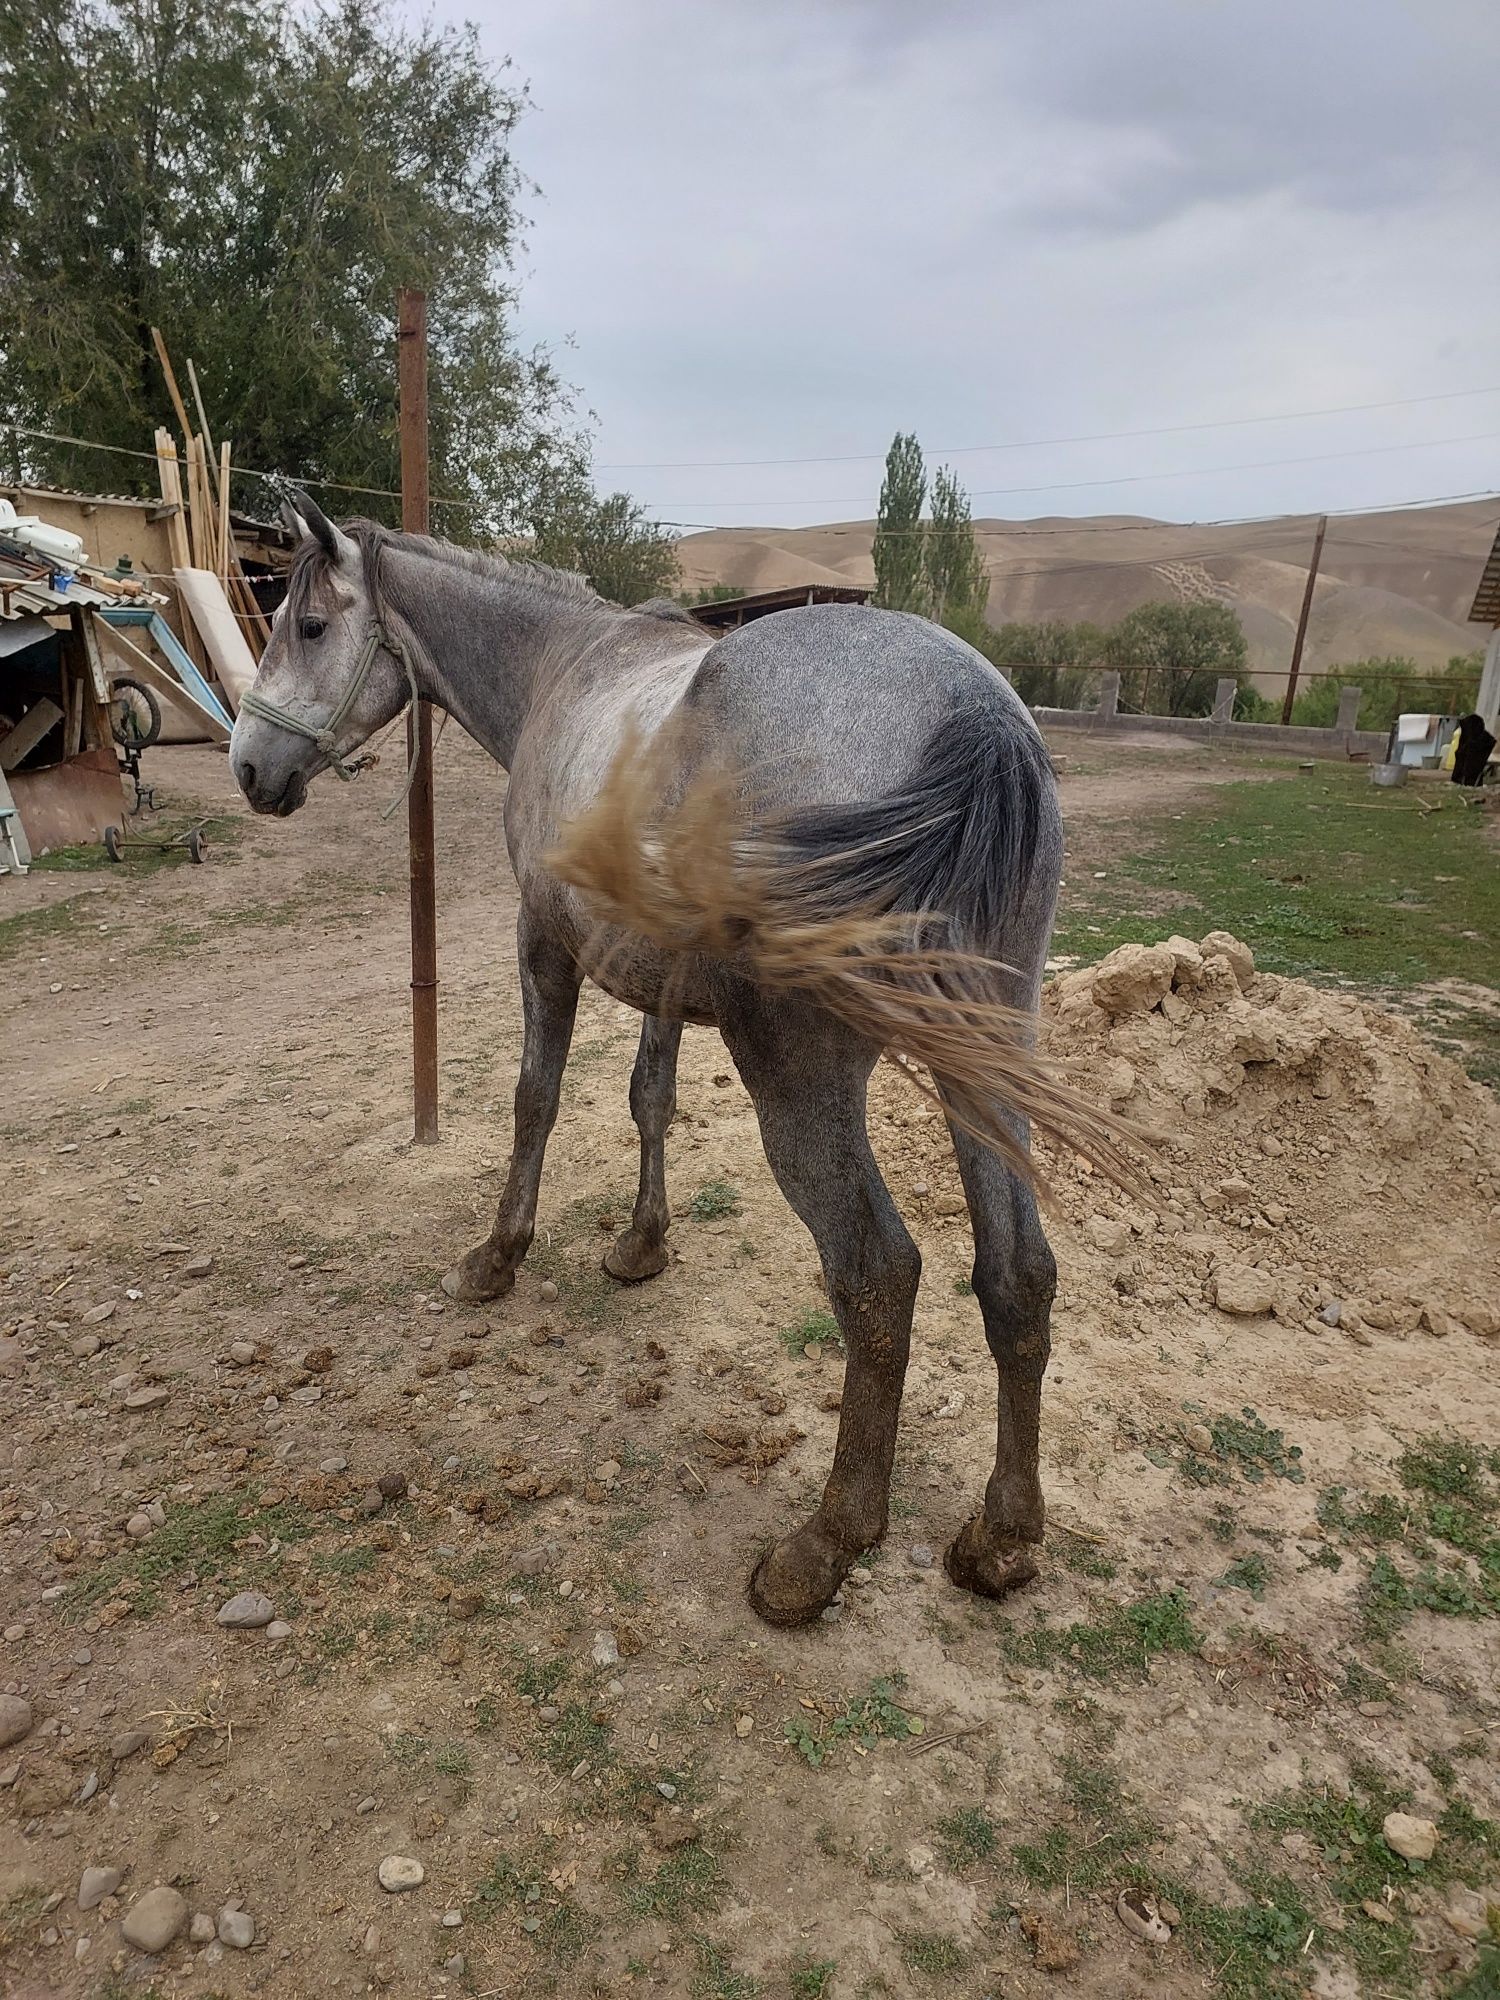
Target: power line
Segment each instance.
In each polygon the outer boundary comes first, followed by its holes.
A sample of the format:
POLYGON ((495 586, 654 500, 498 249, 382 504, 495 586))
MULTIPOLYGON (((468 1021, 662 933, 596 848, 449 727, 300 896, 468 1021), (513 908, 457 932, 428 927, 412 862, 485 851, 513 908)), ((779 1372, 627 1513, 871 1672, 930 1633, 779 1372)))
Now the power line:
MULTIPOLYGON (((940 448, 931 455, 944 458, 964 455, 1171 435, 1409 407, 1500 393, 1499 386, 1437 393, 1415 397, 1298 411, 1086 434, 1009 441, 1001 443, 940 448)), ((885 452, 742 460, 687 461, 622 461, 601 463, 600 470, 734 469, 790 465, 877 462, 885 459, 885 452)))
MULTIPOLYGON (((1288 525, 1304 516, 1284 513, 1216 518, 1199 522, 1136 521, 1116 523, 1080 522, 1051 527, 1007 523, 1002 532, 1010 537, 1145 532, 1168 533, 1188 526, 1201 530, 1265 524, 1288 525)), ((1471 501, 1500 499, 1500 490, 1485 488, 1370 505, 1322 509, 1332 518, 1357 518, 1471 501)), ((278 488, 311 487, 372 497, 400 499, 399 490, 360 486, 306 475, 275 474, 232 463, 231 474, 254 478, 278 488)), ((155 464, 157 454, 53 431, 0 422, 0 431, 155 464)), ((754 532, 735 524, 660 517, 650 523, 656 527, 705 532, 754 532)), ((834 524, 777 529, 773 532, 865 537, 873 534, 873 526, 834 524)), ((434 495, 431 505, 470 508, 473 500, 434 495)), ((1449 442, 1480 442, 1498 434, 1483 434, 1464 440, 1429 440, 1431 446, 1449 442)), ((1262 462, 1266 465, 1318 462, 1313 458, 1262 462)), ((1142 478, 1191 476, 1190 472, 1137 476, 1142 478)), ((1198 468, 1203 472, 1251 469, 1245 467, 1198 468)), ((925 535, 925 526, 891 533, 925 535)), ((1057 489, 988 489, 992 493, 1057 489)), ((1373 447, 1377 451, 1417 448, 1422 446, 1373 447)), ((795 502, 739 504, 859 504, 795 502)), ((1338 458, 1358 453, 1319 455, 1338 458)), ((1466 391, 1453 394, 1481 394, 1489 391, 1466 391)))
MULTIPOLYGON (((970 499, 1071 491, 1125 485, 1318 463, 1349 458, 1383 455, 1412 450, 1499 440, 1500 432, 1354 448, 1341 451, 1246 462, 1071 481, 973 490, 970 499)), ((866 504, 867 495, 848 499, 801 499, 795 496, 772 499, 759 498, 714 500, 679 503, 707 507, 757 507, 796 506, 836 508, 866 504)))
MULTIPOLYGON (((1482 488, 1384 503, 1312 510, 1304 514, 1275 513, 1252 516, 1219 517, 1197 522, 1143 521, 1108 524, 1087 522, 1055 528, 1003 527, 1004 534, 1066 534, 1147 532, 1168 533, 1186 528, 1203 529, 1224 528, 1274 522, 1287 524, 1325 512, 1332 518, 1358 518, 1468 502, 1500 500, 1500 488, 1482 488)), ((798 534, 871 538, 875 524, 812 523, 797 527, 768 527, 763 531, 779 535, 798 534)), ((725 534, 757 534, 760 528, 741 524, 658 517, 652 524, 659 527, 725 534)), ((888 531, 893 535, 926 535, 926 525, 910 529, 888 531)), ((972 524, 979 530, 984 526, 982 521, 972 524)))

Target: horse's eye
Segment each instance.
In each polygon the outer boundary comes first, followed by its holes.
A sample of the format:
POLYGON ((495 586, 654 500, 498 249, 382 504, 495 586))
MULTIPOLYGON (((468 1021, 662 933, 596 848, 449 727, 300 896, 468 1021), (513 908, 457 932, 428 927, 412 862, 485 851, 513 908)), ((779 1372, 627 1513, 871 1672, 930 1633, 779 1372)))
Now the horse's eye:
POLYGON ((304 640, 315 641, 323 635, 326 629, 326 622, 323 618, 313 616, 304 618, 300 625, 300 634, 304 640))

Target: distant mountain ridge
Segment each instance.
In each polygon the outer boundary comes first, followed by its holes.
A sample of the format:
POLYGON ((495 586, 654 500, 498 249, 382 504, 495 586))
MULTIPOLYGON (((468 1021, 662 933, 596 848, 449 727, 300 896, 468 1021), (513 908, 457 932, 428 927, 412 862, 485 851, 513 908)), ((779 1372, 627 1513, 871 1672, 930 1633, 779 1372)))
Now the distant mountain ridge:
MULTIPOLYGON (((975 521, 976 536, 990 572, 989 621, 1085 620, 1108 626, 1147 601, 1221 601, 1236 609, 1245 630, 1253 672, 1268 687, 1287 670, 1316 522, 1302 515, 1227 527, 1112 516, 975 521)), ((1486 630, 1465 621, 1500 519, 1500 501, 1482 500, 1428 508, 1331 518, 1311 616, 1303 670, 1317 673, 1370 656, 1403 656, 1428 669, 1485 644, 1486 630)), ((872 585, 872 521, 800 528, 735 527, 686 535, 677 546, 684 589, 721 583, 752 591, 813 582, 872 585)))

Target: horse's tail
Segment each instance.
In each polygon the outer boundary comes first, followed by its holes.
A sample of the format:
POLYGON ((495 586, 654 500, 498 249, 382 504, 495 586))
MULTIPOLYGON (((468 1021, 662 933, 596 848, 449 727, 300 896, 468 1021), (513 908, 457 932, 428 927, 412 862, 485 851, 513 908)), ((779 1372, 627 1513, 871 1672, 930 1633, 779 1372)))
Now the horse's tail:
POLYGON ((903 788, 872 800, 758 816, 746 775, 684 757, 682 738, 669 731, 645 748, 634 733, 625 740, 593 805, 566 828, 549 864, 582 892, 601 918, 673 951, 702 953, 732 961, 760 985, 805 993, 880 1047, 905 1059, 906 1073, 922 1089, 928 1072, 948 1114, 1029 1180, 1035 1169, 1012 1124, 1019 1117, 1133 1187, 1140 1181, 1121 1146, 1129 1130, 1070 1085, 1035 1047, 1035 1015, 1015 1002, 1017 975, 985 951, 998 947, 1027 899, 1054 783, 1047 751, 1027 719, 986 711, 955 716, 938 728, 903 788))

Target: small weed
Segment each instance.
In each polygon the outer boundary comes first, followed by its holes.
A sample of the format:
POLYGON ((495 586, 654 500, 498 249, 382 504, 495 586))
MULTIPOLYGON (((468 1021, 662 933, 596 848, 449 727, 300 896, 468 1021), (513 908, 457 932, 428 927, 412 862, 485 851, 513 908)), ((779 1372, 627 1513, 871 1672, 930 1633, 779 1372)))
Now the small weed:
POLYGON ((833 1718, 812 1720, 806 1712, 788 1719, 784 1725, 784 1737, 813 1769, 822 1766, 830 1751, 842 1742, 857 1742, 862 1749, 869 1750, 882 1738, 900 1741, 923 1733, 926 1721, 902 1708, 893 1697, 904 1687, 904 1677, 900 1673, 873 1681, 867 1694, 850 1700, 833 1718))
POLYGON ((1252 1406, 1243 1406, 1238 1416, 1221 1413, 1208 1426, 1212 1441, 1209 1454, 1186 1453, 1179 1464, 1182 1474, 1197 1484, 1231 1485, 1235 1469, 1248 1483, 1260 1484, 1268 1474, 1300 1484, 1304 1478, 1301 1447, 1287 1444, 1282 1431, 1268 1427, 1252 1406))
POLYGON ((708 1182, 694 1195, 689 1205, 689 1211, 694 1220, 711 1221, 729 1219, 741 1213, 740 1193, 734 1185, 723 1179, 716 1179, 708 1182))
POLYGON ((607 1720, 600 1720, 593 1711, 582 1703, 574 1702, 563 1706, 556 1722, 549 1727, 541 1745, 541 1754, 549 1766, 561 1775, 570 1772, 582 1761, 594 1769, 613 1760, 612 1729, 607 1720))
POLYGON ((1263 1600, 1271 1572, 1267 1557, 1257 1552, 1242 1555, 1229 1564, 1217 1581, 1221 1587, 1240 1589, 1248 1592, 1257 1601, 1263 1600))
POLYGON ((480 1924, 511 1908, 521 1911, 521 1928, 540 1954, 562 1969, 577 1963, 599 1929, 599 1920, 564 1893, 553 1890, 548 1867, 550 1847, 542 1842, 518 1862, 502 1851, 496 1856, 488 1875, 477 1885, 469 1904, 469 1917, 480 1924))
POLYGON ((1402 1454, 1395 1467, 1402 1485, 1410 1491, 1421 1491, 1439 1499, 1459 1499, 1485 1511, 1492 1510, 1496 1501, 1482 1478, 1482 1470, 1490 1455, 1480 1447, 1462 1439, 1427 1436, 1402 1454))
POLYGON ((803 1358, 807 1346, 816 1345, 842 1352, 844 1347, 842 1332, 834 1315, 825 1309, 815 1309, 806 1313, 796 1322, 780 1331, 778 1338, 789 1355, 795 1359, 803 1358))
POLYGON ((789 1975, 789 1989, 793 2000, 822 2000, 837 1969, 837 1962, 830 1960, 804 1961, 793 1966, 789 1975))
POLYGON ((966 1276, 961 1275, 953 1279, 952 1289, 958 1297, 970 1297, 974 1295, 972 1281, 966 1276))
POLYGON ((1096 1679, 1123 1672, 1142 1673, 1153 1655, 1168 1652, 1195 1652, 1202 1640, 1190 1617, 1190 1604, 1185 1591, 1175 1587, 1167 1592, 1143 1598, 1125 1606, 1108 1605, 1093 1624, 1076 1623, 1060 1630, 1042 1625, 1009 1634, 1006 1641, 1007 1656, 1018 1663, 1039 1667, 1067 1664, 1096 1679))
POLYGON ((387 1752, 398 1764, 411 1765, 425 1761, 431 1748, 429 1739, 411 1732, 401 1732, 387 1738, 387 1752))
POLYGON ((466 1782, 470 1779, 472 1770, 471 1754, 467 1746, 458 1742, 449 1742, 439 1747, 433 1758, 434 1769, 442 1775, 466 1782))
POLYGON ((937 1822, 936 1831, 940 1850, 949 1867, 957 1871, 973 1867, 993 1856, 998 1846, 998 1838, 993 1822, 982 1807, 960 1809, 937 1822))
POLYGON ((1069 1571, 1099 1581, 1112 1581, 1118 1573, 1114 1562, 1099 1552, 1088 1539, 1064 1528, 1054 1526, 1051 1532, 1053 1552, 1069 1571))

